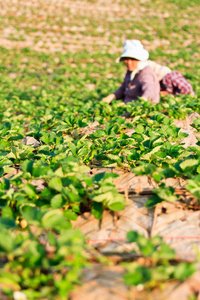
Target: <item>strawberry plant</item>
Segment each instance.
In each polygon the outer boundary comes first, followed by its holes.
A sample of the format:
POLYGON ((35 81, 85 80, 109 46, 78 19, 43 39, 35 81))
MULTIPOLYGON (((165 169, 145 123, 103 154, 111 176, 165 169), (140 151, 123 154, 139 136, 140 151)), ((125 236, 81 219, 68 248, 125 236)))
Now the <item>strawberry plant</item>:
POLYGON ((195 272, 196 268, 195 264, 192 264, 184 262, 180 262, 176 261, 176 256, 175 251, 158 236, 154 236, 153 238, 149 239, 145 237, 137 232, 132 231, 127 233, 127 238, 130 243, 136 243, 137 248, 136 252, 138 256, 143 257, 143 263, 135 262, 130 263, 126 265, 127 272, 124 277, 125 281, 128 285, 134 285, 144 289, 150 290, 161 284, 163 282, 171 281, 173 279, 178 281, 182 281, 189 277, 195 272))
MULTIPOLYGON (((199 116, 191 125, 196 132, 197 144, 186 148, 183 141, 189 135, 174 124, 174 119, 182 120, 194 113, 200 113, 199 82, 199 43, 197 38, 199 34, 199 9, 197 0, 188 1, 134 1, 115 1, 112 11, 109 3, 91 0, 83 3, 82 8, 59 2, 51 4, 38 0, 38 4, 13 1, 11 7, 9 1, 5 0, 0 6, 2 13, 0 17, 1 44, 0 51, 0 229, 0 288, 12 298, 14 291, 23 291, 29 299, 68 299, 71 290, 80 284, 82 270, 88 265, 90 251, 82 234, 78 231, 72 229, 72 224, 85 213, 91 213, 100 223, 105 210, 111 210, 113 215, 127 207, 124 195, 119 193, 113 182, 117 177, 115 170, 132 173, 137 176, 147 176, 148 180, 153 180, 158 186, 144 205, 149 208, 164 201, 173 201, 180 200, 174 189, 161 182, 167 178, 184 179, 187 183, 185 187, 198 201, 200 196, 199 189, 199 116), (116 90, 123 79, 125 71, 124 65, 114 62, 121 53, 123 40, 133 38, 145 41, 145 47, 150 53, 150 58, 175 70, 179 70, 191 83, 196 95, 163 96, 157 105, 141 99, 127 104, 115 100, 110 104, 102 102, 102 98, 116 90), (110 168, 114 173, 109 173, 104 170, 93 175, 91 169, 110 168), (176 12, 176 22, 174 22, 174 12, 176 12)), ((127 265, 126 284, 143 285, 147 290, 173 279, 183 281, 195 271, 194 264, 179 263, 173 250, 159 237, 148 239, 137 233, 129 233, 128 240, 137 244, 137 256, 142 256, 144 264, 136 260, 127 265)))

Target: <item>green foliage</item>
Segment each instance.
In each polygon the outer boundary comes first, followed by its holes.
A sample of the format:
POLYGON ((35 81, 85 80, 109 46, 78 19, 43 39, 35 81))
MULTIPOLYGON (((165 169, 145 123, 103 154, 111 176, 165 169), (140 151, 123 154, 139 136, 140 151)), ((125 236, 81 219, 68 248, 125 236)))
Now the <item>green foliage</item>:
POLYGON ((185 188, 193 195, 199 200, 200 200, 200 182, 199 184, 200 175, 195 176, 193 179, 188 180, 187 183, 188 183, 185 188))
MULTIPOLYGON (((73 287, 74 284, 79 284, 79 278, 82 268, 87 265, 86 261, 86 257, 83 251, 86 247, 84 239, 79 231, 63 229, 58 238, 53 230, 56 223, 49 215, 48 211, 48 216, 44 215, 42 222, 35 233, 30 232, 25 235, 18 233, 17 235, 5 229, 2 230, 0 234, 1 239, 0 246, 0 257, 6 261, 4 269, 0 268, 0 282, 6 286, 11 286, 15 289, 22 289, 29 299, 36 299, 39 297, 48 297, 48 299, 54 299, 59 295, 61 299, 67 299, 69 292, 73 287), (47 228, 52 230, 47 234, 46 229, 47 219, 49 222, 47 228), (41 241, 42 234, 45 238, 45 242, 41 241), (44 229, 41 228, 43 223, 44 229)), ((57 217, 62 217, 58 213, 57 217)))
POLYGON ((130 243, 135 243, 137 247, 137 254, 144 257, 144 263, 143 265, 138 262, 129 263, 125 265, 127 272, 124 277, 126 284, 138 286, 141 285, 147 288, 153 288, 163 282, 166 282, 173 279, 177 280, 182 281, 191 276, 196 270, 196 266, 192 262, 192 264, 184 262, 176 262, 176 258, 175 251, 158 236, 156 236, 150 239, 147 238, 137 232, 132 231, 127 233, 127 238, 130 243))
MULTIPOLYGON (((112 185, 112 178, 117 176, 114 175, 116 174, 110 173, 106 174, 98 174, 93 177, 94 183, 98 185, 98 189, 95 189, 94 193, 91 195, 91 199, 97 203, 101 203, 105 206, 114 211, 119 211, 124 209, 125 205, 125 201, 124 196, 118 193, 117 189, 113 183, 112 185)), ((101 206, 99 206, 100 211, 102 210, 101 206)), ((97 209, 98 205, 95 205, 96 209, 97 209)), ((94 205, 93 208, 94 210, 94 205)))
POLYGON ((159 188, 153 190, 154 194, 154 195, 149 198, 145 204, 146 207, 151 207, 163 201, 167 201, 172 202, 178 200, 178 198, 175 194, 175 189, 173 187, 169 186, 167 186, 163 183, 160 184, 159 188))
MULTIPOLYGON (((5 38, 17 45, 27 37, 31 37, 32 48, 0 48, 0 236, 0 286, 6 290, 23 290, 29 299, 67 299, 70 292, 79 281, 82 270, 86 265, 85 250, 88 249, 83 236, 77 231, 72 230, 72 224, 83 212, 90 212, 100 221, 105 209, 116 211, 123 210, 126 204, 123 195, 118 192, 113 182, 117 175, 105 173, 90 175, 91 168, 108 167, 112 170, 116 167, 139 176, 145 175, 157 182, 159 187, 154 190, 154 195, 147 201, 146 206, 151 207, 163 201, 177 201, 174 189, 163 184, 162 180, 170 177, 183 178, 188 181, 186 187, 196 198, 200 199, 199 173, 200 175, 199 159, 200 155, 199 144, 186 150, 180 142, 187 135, 174 125, 173 119, 183 119, 192 112, 200 113, 199 82, 199 46, 198 39, 191 40, 191 36, 199 36, 199 14, 197 0, 135 1, 134 7, 138 12, 137 19, 127 15, 127 10, 133 12, 133 2, 125 0, 116 3, 121 9, 115 20, 107 9, 99 18, 92 12, 92 17, 84 16, 81 9, 76 15, 62 6, 45 19, 48 24, 39 29, 37 6, 30 7, 31 21, 26 27, 27 13, 20 14, 21 5, 18 14, 5 14, 0 17, 2 28, 13 27, 5 38), (141 100, 126 104, 114 100, 111 105, 99 101, 105 96, 117 89, 125 71, 124 66, 114 62, 119 53, 112 54, 113 49, 122 49, 122 40, 131 38, 147 40, 146 48, 151 49, 154 37, 160 42, 160 46, 150 53, 150 58, 182 72, 193 85, 196 96, 184 95, 163 97, 157 105, 141 100), (51 52, 54 40, 48 50, 42 46, 41 51, 34 51, 34 47, 38 48, 40 43, 53 35, 59 40, 62 51, 51 52), (78 38, 78 52, 70 52, 65 35, 75 35, 74 29, 86 38, 78 38), (38 144, 24 144, 24 140, 29 137, 35 138, 38 144), (86 42, 88 36, 95 39, 95 43, 86 42), (174 11, 176 11, 176 22, 174 22, 174 11), (99 49, 98 37, 102 45, 99 49), (131 136, 128 130, 133 130, 131 136)), ((130 241, 136 242, 143 256, 152 260, 151 268, 137 264, 130 264, 131 273, 127 273, 127 284, 153 284, 173 278, 183 280, 193 272, 194 268, 193 264, 177 263, 170 265, 170 260, 174 258, 174 252, 158 237, 147 239, 135 233, 129 233, 130 241)), ((199 132, 199 117, 191 125, 199 132)), ((88 1, 97 4, 96 0, 88 1)))

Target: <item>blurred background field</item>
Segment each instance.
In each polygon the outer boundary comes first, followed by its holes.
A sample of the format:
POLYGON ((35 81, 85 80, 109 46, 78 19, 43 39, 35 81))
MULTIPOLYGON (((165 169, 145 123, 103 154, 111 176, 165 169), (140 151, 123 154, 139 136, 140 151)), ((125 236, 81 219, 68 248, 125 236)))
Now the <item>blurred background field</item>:
POLYGON ((114 62, 122 52, 123 43, 127 39, 140 39, 150 54, 150 59, 155 60, 159 63, 167 65, 174 70, 179 70, 192 83, 194 90, 198 92, 198 85, 200 58, 199 47, 200 43, 199 36, 199 4, 197 0, 187 1, 176 0, 132 1, 65 1, 60 0, 56 1, 40 0, 20 1, 6 0, 0 2, 0 60, 1 90, 5 91, 8 82, 13 84, 13 88, 18 94, 20 91, 37 94, 42 89, 47 89, 65 92, 71 93, 79 88, 84 98, 86 91, 93 96, 99 98, 117 87, 123 78, 125 67, 114 62), (74 80, 77 75, 80 81, 74 80))

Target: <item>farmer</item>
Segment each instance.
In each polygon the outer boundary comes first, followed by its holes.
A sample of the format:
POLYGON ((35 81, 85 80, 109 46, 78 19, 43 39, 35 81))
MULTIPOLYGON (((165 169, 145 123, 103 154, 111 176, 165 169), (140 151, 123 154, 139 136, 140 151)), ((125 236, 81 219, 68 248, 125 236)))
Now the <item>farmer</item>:
POLYGON ((158 78, 160 85, 160 94, 164 96, 168 94, 171 94, 175 95, 182 94, 186 95, 187 94, 195 95, 195 94, 191 85, 181 73, 177 71, 173 71, 169 68, 165 66, 162 66, 148 59, 147 63, 153 70, 156 74, 158 78))
POLYGON ((124 62, 127 68, 127 71, 123 82, 119 89, 118 89, 113 93, 102 99, 102 101, 109 103, 113 100, 123 99, 124 103, 138 100, 138 96, 142 98, 146 101, 149 100, 154 103, 159 103, 159 97, 160 87, 159 82, 155 73, 148 65, 147 62, 149 55, 148 51, 146 51, 140 41, 136 40, 127 40, 124 44, 124 52, 120 57, 120 61, 124 62))

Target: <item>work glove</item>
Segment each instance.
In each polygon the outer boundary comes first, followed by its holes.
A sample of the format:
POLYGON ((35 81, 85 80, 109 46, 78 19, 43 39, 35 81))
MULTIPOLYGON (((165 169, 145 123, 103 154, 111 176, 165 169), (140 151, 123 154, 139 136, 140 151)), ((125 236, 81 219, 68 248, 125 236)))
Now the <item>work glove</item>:
POLYGON ((102 101, 107 103, 111 103, 112 101, 112 100, 116 99, 116 98, 114 94, 112 94, 108 95, 108 96, 103 98, 102 101))

